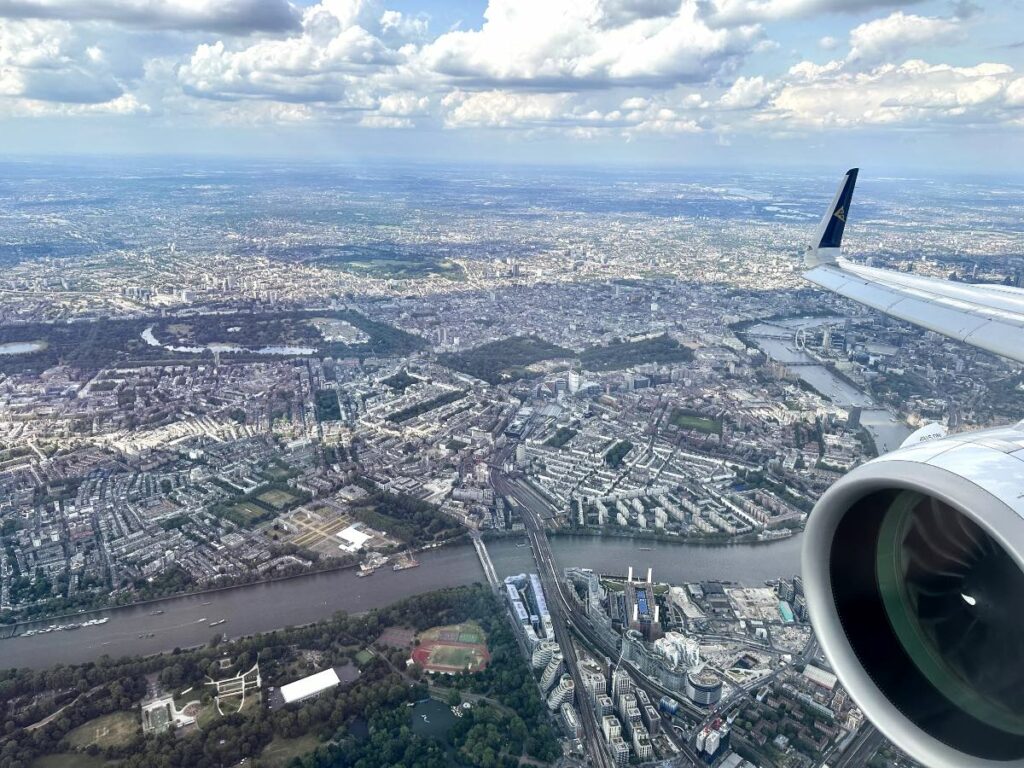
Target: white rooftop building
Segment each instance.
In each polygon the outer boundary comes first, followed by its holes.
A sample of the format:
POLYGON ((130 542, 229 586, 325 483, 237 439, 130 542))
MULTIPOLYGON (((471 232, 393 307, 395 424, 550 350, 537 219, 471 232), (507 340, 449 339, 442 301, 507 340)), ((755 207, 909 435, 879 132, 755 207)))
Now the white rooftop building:
POLYGON ((812 664, 808 664, 805 668, 803 675, 812 682, 830 691, 834 689, 839 679, 835 675, 812 664))
POLYGON ((346 528, 337 534, 338 538, 345 542, 338 547, 349 552, 354 552, 359 550, 373 537, 358 529, 355 524, 346 528))
POLYGON ((338 685, 340 680, 335 670, 330 668, 285 685, 279 689, 286 705, 314 697, 338 685))

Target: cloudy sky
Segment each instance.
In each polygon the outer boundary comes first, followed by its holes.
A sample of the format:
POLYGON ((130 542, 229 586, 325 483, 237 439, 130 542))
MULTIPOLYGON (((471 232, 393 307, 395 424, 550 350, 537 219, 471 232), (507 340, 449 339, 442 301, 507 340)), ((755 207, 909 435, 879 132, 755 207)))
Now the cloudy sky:
POLYGON ((324 0, 316 4, 278 0, 0 0, 0 153, 186 153, 318 157, 745 166, 865 164, 1004 171, 1024 158, 1024 0, 895 2, 891 0, 324 0))

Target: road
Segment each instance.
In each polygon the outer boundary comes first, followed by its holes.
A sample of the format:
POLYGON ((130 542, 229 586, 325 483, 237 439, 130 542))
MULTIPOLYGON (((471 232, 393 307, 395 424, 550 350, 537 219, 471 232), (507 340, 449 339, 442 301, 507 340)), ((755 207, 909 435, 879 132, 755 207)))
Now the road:
MULTIPOLYGON (((496 491, 517 502, 534 554, 556 628, 556 638, 562 647, 567 661, 574 665, 576 660, 571 643, 564 640, 558 630, 568 630, 565 619, 571 619, 573 628, 588 644, 610 658, 618 657, 618 649, 605 647, 602 639, 592 628, 589 617, 576 611, 575 604, 565 594, 542 522, 552 516, 550 506, 529 484, 506 477, 497 469, 493 469, 491 481, 496 491), (560 616, 554 615, 556 607, 560 616)), ((712 713, 681 700, 683 710, 703 727, 715 717, 723 717, 749 695, 751 689, 770 683, 782 670, 775 670, 767 677, 741 687, 712 713)), ((848 768, 863 765, 881 742, 881 737, 871 726, 865 726, 837 764, 848 768)), ((653 702, 665 694, 679 700, 678 692, 670 691, 641 673, 631 662, 620 660, 620 664, 629 671, 636 685, 644 690, 653 702)), ((581 696, 584 722, 594 725, 594 737, 587 731, 588 749, 604 752, 603 738, 597 728, 589 697, 581 696), (598 743, 591 745, 591 738, 596 739, 598 743)), ((679 751, 679 756, 688 759, 694 767, 704 765, 693 746, 668 727, 665 732, 679 751)), ((817 642, 813 637, 798 658, 805 662, 812 660, 818 652, 817 642)), ((576 679, 577 688, 582 691, 581 682, 576 679)))
POLYGON ((853 741, 841 757, 830 763, 833 768, 859 768, 867 764, 872 755, 877 751, 884 741, 883 735, 870 724, 865 723, 862 727, 853 741))
MULTIPOLYGON (((567 606, 565 598, 542 524, 524 505, 523 519, 538 567, 538 574, 547 599, 547 604, 554 630, 555 638, 561 648, 566 665, 574 680, 584 733, 583 741, 593 764, 602 768, 613 768, 614 762, 606 750, 602 735, 598 729, 596 717, 590 697, 586 694, 574 646, 568 630, 566 619, 572 612, 567 606)), ((519 485, 511 483, 496 469, 492 469, 491 482, 497 492, 518 499, 522 493, 519 485)), ((529 500, 531 507, 541 503, 546 510, 547 504, 531 496, 529 500)))
MULTIPOLYGON (((607 648, 590 625, 589 618, 576 612, 575 604, 567 597, 553 557, 542 521, 552 515, 550 504, 527 484, 507 478, 497 469, 492 469, 491 482, 496 491, 519 502, 521 514, 532 548, 555 628, 556 638, 571 669, 578 691, 583 691, 581 678, 576 663, 576 655, 571 642, 570 631, 576 631, 592 646, 611 658, 619 656, 617 648, 607 648)), ((598 765, 609 764, 603 737, 597 727, 596 718, 590 698, 586 694, 578 696, 588 749, 592 757, 599 753, 598 765)), ((654 703, 665 693, 678 697, 645 677, 630 662, 620 661, 634 677, 634 683, 645 691, 654 703)), ((694 765, 702 765, 694 749, 669 729, 664 729, 665 734, 678 750, 694 765)))
MULTIPOLYGON (((554 515, 549 504, 527 483, 504 476, 498 465, 491 469, 491 483, 495 491, 517 502, 532 548, 554 623, 556 638, 571 669, 578 691, 583 691, 567 620, 571 621, 571 628, 593 647, 611 658, 618 656, 618 649, 608 648, 590 625, 589 617, 576 611, 575 604, 566 597, 543 523, 554 515)), ((866 763, 883 742, 883 736, 869 724, 865 724, 843 754, 832 764, 833 768, 858 768, 866 763)), ((597 729, 593 708, 587 695, 577 696, 580 701, 588 750, 597 765, 608 765, 603 736, 597 729)), ((768 683, 780 674, 776 669, 770 676, 740 688, 712 714, 687 706, 687 712, 704 726, 715 716, 722 716, 748 696, 751 689, 768 683)), ((678 694, 664 688, 644 675, 628 661, 619 661, 631 674, 636 685, 644 689, 653 702, 666 693, 678 700, 678 694)), ((668 728, 665 732, 680 751, 680 756, 689 759, 694 766, 704 766, 692 745, 668 728)), ((813 636, 798 658, 804 663, 813 661, 820 648, 813 636)))

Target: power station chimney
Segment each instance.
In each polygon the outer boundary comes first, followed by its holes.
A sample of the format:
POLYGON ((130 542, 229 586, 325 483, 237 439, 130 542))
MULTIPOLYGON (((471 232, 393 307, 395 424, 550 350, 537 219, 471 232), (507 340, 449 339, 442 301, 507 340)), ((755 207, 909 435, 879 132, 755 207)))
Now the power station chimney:
POLYGON ((647 583, 652 583, 652 568, 649 567, 647 571, 647 580, 646 578, 647 583))
POLYGON ((633 578, 633 568, 631 565, 628 569, 628 573, 627 580, 628 582, 632 582, 633 578))

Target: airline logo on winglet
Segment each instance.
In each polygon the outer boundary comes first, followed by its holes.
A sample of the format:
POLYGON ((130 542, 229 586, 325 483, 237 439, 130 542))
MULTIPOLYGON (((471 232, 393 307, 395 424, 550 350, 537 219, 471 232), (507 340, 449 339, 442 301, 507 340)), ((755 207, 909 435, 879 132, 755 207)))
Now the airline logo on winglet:
POLYGON ((830 207, 831 214, 826 213, 819 227, 820 238, 817 244, 818 249, 831 248, 839 249, 852 202, 852 197, 858 174, 858 168, 852 168, 844 176, 830 207))
POLYGON ((810 268, 825 263, 835 263, 851 207, 853 193, 859 171, 859 168, 850 168, 843 177, 829 207, 825 210, 813 240, 805 256, 805 265, 810 268))

